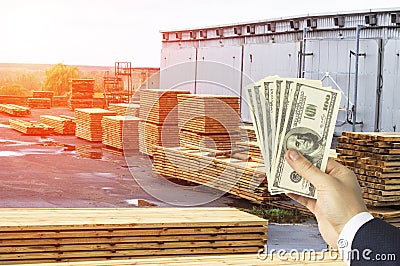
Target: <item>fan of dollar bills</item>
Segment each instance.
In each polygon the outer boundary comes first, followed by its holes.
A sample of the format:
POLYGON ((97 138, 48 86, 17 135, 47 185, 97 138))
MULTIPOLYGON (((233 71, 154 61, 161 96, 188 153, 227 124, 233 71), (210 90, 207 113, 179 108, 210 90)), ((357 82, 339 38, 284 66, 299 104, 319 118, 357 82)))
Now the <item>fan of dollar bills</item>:
POLYGON ((277 76, 265 78, 246 87, 246 95, 258 143, 265 163, 268 181, 268 190, 272 195, 289 192, 313 198, 317 198, 315 187, 296 173, 289 165, 284 158, 286 151, 290 149, 295 149, 299 151, 315 165, 323 171, 325 171, 336 122, 341 96, 340 91, 327 87, 323 87, 321 81, 315 80, 288 78, 281 78, 277 76))

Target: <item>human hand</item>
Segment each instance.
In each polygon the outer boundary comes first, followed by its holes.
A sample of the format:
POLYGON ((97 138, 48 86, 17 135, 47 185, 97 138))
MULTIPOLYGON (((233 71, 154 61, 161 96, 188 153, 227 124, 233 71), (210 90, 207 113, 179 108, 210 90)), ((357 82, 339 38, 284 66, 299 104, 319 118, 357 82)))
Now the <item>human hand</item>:
POLYGON ((313 184, 317 191, 317 199, 313 199, 306 197, 290 193, 286 194, 291 198, 297 201, 308 208, 316 217, 320 233, 326 242, 331 246, 337 249, 337 241, 344 226, 352 217, 362 212, 368 211, 362 198, 362 192, 355 175, 351 170, 335 161, 329 158, 327 165, 326 173, 322 172, 296 150, 291 149, 285 155, 285 159, 293 169, 301 176, 313 184))

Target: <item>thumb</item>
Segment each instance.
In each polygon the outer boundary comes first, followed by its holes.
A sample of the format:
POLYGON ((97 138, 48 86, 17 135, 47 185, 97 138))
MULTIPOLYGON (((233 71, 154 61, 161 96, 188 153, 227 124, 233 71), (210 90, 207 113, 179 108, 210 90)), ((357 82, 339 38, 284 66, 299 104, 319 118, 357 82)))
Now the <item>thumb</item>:
POLYGON ((293 149, 291 149, 286 152, 285 157, 286 160, 292 168, 295 171, 302 177, 313 184, 317 189, 321 187, 321 185, 327 181, 327 175, 315 166, 299 152, 293 149))

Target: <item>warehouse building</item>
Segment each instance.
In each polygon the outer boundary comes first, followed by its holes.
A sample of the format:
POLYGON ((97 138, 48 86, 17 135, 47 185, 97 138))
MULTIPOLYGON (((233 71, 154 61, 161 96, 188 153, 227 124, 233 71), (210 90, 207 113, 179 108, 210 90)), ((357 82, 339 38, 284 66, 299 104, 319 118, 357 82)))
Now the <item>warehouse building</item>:
POLYGON ((400 131, 400 103, 398 96, 400 81, 400 8, 348 12, 327 14, 308 15, 209 27, 162 31, 162 44, 160 82, 161 88, 171 88, 188 89, 195 93, 206 93, 236 95, 241 97, 241 112, 243 121, 251 121, 249 111, 243 95, 245 86, 266 76, 277 75, 284 77, 299 77, 322 80, 324 85, 341 90, 343 95, 336 128, 337 133, 345 131, 400 131))

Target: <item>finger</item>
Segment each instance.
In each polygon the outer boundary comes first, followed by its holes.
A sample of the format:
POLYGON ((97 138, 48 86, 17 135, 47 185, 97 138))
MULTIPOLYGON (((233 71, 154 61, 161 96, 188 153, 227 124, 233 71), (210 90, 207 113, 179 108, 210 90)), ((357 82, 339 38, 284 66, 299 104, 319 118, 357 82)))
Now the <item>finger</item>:
POLYGON ((301 176, 310 182, 318 189, 323 184, 327 181, 327 175, 320 170, 316 167, 299 152, 293 149, 291 149, 286 152, 285 157, 286 160, 292 168, 295 171, 301 176))
POLYGON ((316 200, 314 199, 299 195, 291 193, 286 193, 287 196, 294 200, 298 202, 309 209, 310 211, 314 213, 315 206, 316 202, 316 200))
POLYGON ((335 173, 343 173, 343 171, 345 171, 350 170, 345 166, 343 165, 331 158, 328 158, 328 160, 326 170, 325 172, 330 175, 335 175, 335 173))

